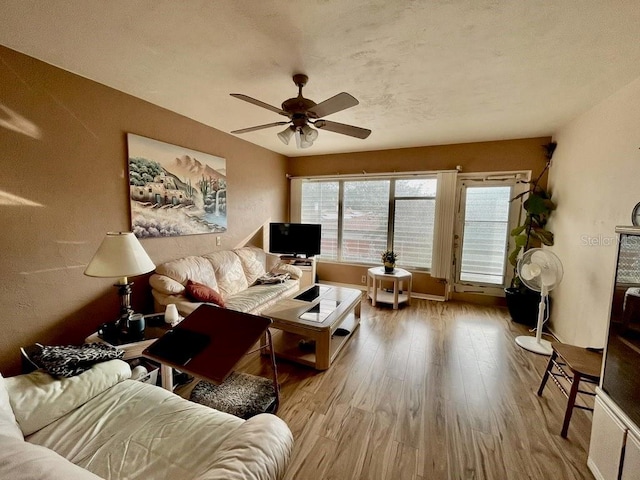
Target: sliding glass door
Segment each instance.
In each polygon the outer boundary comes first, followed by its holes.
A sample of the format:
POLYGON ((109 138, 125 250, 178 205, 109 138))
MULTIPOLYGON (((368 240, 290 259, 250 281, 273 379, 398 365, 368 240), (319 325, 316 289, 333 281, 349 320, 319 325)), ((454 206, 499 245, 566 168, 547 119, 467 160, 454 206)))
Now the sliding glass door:
POLYGON ((510 202, 515 195, 515 179, 497 181, 475 180, 462 180, 459 185, 459 203, 458 218, 455 235, 455 291, 471 291, 497 294, 511 281, 512 273, 507 259, 510 246, 510 229, 516 224, 520 206, 519 202, 510 202))

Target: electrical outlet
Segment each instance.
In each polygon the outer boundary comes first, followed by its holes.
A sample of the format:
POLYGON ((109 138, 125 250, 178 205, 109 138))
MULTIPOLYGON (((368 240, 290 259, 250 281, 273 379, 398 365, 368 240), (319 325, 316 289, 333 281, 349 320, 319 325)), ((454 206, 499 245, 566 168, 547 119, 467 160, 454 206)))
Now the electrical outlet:
POLYGON ((364 284, 366 283, 366 277, 364 274, 361 278, 361 283, 364 284))
POLYGON ((222 237, 218 236, 216 238, 216 246, 221 246, 221 238, 222 237))

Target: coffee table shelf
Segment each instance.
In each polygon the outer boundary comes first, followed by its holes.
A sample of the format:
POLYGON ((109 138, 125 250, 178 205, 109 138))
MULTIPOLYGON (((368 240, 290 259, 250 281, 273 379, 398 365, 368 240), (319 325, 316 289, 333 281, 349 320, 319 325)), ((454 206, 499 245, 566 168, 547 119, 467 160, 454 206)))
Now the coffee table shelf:
MULTIPOLYGON (((278 357, 320 369, 318 366, 318 359, 316 355, 316 350, 312 351, 306 351, 301 346, 301 342, 306 342, 313 339, 308 336, 308 331, 302 334, 282 331, 279 330, 273 333, 272 339, 275 351, 278 357)), ((359 325, 359 318, 351 311, 337 327, 343 328, 351 332, 347 335, 341 336, 333 334, 330 338, 329 345, 328 364, 330 365, 347 342, 359 325)), ((316 349, 318 345, 316 341, 316 349)))
MULTIPOLYGON (((322 286, 320 292, 317 297, 309 299, 302 295, 305 300, 293 298, 280 301, 273 307, 261 313, 273 320, 271 328, 277 330, 272 333, 274 352, 278 357, 293 361, 310 366, 318 370, 327 370, 359 325, 362 293, 358 290, 334 286, 322 286), (320 321, 312 321, 301 316, 315 307, 321 309, 323 303, 340 302, 331 310, 325 310, 326 316, 320 321), (300 347, 301 341, 310 342, 315 341, 315 351, 307 350, 300 347), (334 334, 339 327, 349 331, 347 335, 342 336, 334 334)), ((313 286, 303 292, 310 290, 319 286, 313 286)))

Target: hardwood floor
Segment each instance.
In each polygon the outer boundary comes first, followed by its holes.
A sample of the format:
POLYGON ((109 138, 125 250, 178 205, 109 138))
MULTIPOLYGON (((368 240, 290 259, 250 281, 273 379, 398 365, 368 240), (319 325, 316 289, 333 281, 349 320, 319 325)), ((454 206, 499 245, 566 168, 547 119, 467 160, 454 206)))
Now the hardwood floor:
MULTIPOLYGON (((331 368, 323 373, 282 360, 278 362, 282 394, 278 415, 288 423, 295 437, 295 450, 286 476, 286 480, 350 479, 593 479, 586 465, 591 419, 590 413, 575 409, 567 440, 560 437, 566 399, 550 381, 541 398, 535 394, 548 358, 525 351, 513 343, 515 336, 527 333, 526 328, 511 321, 505 309, 452 302, 447 303, 413 299, 411 305, 396 311, 371 305, 363 299, 361 325, 331 368)), ((243 365, 245 371, 267 374, 265 359, 253 354, 243 365)))

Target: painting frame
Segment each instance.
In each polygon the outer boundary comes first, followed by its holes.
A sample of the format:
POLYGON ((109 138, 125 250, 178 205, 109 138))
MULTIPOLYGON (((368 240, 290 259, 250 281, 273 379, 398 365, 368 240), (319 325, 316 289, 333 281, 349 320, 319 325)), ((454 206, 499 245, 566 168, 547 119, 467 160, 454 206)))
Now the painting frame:
POLYGON ((226 159, 221 157, 127 132, 127 149, 131 229, 137 238, 152 238, 217 233, 224 233, 227 229, 227 201, 226 159))

